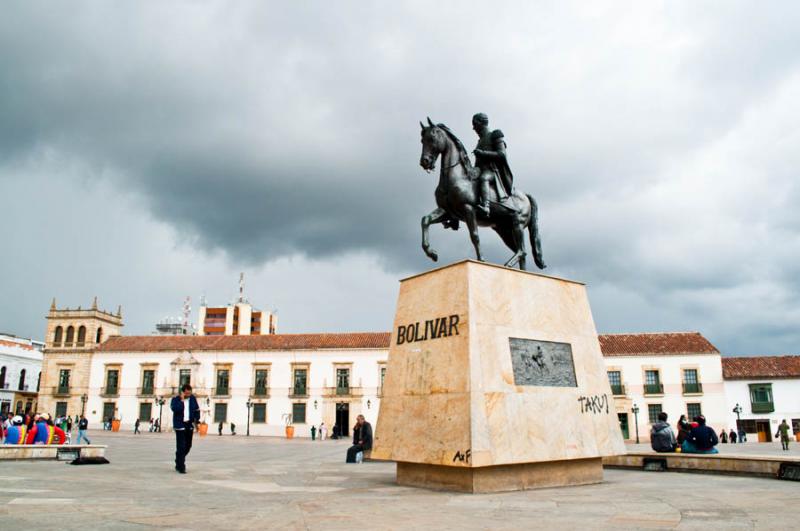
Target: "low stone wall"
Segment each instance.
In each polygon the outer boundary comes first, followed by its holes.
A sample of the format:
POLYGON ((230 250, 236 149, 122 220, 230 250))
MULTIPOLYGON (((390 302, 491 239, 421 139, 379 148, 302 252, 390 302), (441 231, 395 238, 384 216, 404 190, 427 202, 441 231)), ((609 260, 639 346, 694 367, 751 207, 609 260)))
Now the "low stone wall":
POLYGON ((782 463, 791 463, 800 466, 800 459, 763 456, 708 454, 661 453, 650 452, 642 452, 602 458, 604 467, 643 469, 645 459, 666 459, 667 471, 696 472, 730 474, 768 477, 777 477, 782 463))
POLYGON ((0 445, 0 461, 5 460, 57 459, 59 449, 70 451, 78 452, 80 457, 104 457, 107 445, 0 445))

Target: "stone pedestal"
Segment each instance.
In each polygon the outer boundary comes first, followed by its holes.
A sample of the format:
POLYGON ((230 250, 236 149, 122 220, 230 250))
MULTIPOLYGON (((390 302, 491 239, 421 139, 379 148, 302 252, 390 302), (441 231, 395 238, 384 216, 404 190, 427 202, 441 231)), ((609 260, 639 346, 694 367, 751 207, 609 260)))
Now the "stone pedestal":
POLYGON ((592 483, 602 481, 602 457, 623 454, 625 450, 584 284, 472 261, 464 261, 402 280, 401 285, 372 457, 397 461, 397 479, 400 484, 469 492, 489 492, 592 483))

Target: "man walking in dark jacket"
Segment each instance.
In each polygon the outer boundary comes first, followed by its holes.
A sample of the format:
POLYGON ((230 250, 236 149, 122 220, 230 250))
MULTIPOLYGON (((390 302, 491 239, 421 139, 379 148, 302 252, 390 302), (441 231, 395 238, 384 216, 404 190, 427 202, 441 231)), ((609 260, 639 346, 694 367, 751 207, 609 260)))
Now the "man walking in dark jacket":
POLYGON ((354 428, 353 439, 353 446, 350 447, 347 452, 346 463, 357 463, 356 456, 359 452, 363 452, 372 449, 372 439, 373 439, 371 426, 365 419, 363 415, 358 415, 357 419, 357 423, 354 428))
POLYGON ((200 421, 200 410, 198 402, 192 393, 192 387, 188 384, 184 384, 181 389, 181 393, 171 399, 171 409, 173 413, 173 428, 176 434, 176 471, 182 474, 186 474, 185 458, 191 449, 194 425, 200 421))

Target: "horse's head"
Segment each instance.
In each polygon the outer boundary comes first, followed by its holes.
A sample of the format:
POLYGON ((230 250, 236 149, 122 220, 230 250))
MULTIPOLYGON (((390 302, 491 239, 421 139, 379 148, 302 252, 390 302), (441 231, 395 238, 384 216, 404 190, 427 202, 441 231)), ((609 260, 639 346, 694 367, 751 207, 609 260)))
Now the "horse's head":
POLYGON ((427 127, 420 121, 422 150, 420 164, 422 168, 429 172, 434 171, 436 160, 441 153, 445 151, 447 143, 446 134, 432 122, 430 118, 427 118, 429 124, 427 127))

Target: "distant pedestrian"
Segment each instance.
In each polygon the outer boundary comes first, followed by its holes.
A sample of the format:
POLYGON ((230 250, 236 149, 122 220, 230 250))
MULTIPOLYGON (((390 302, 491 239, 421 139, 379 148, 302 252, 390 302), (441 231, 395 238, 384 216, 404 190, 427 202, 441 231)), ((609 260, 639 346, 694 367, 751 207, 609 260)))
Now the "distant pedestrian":
POLYGON ((747 435, 745 430, 741 428, 739 428, 738 433, 738 439, 739 443, 746 443, 747 441, 747 435))
POLYGON ((312 441, 315 441, 316 439, 316 428, 313 424, 310 430, 312 441))
POLYGON ((327 435, 327 428, 324 422, 323 421, 320 425, 319 430, 320 440, 323 441, 326 439, 327 435))
POLYGON ((175 467, 176 471, 182 474, 186 474, 185 457, 190 452, 192 445, 193 432, 195 425, 200 421, 200 409, 197 400, 192 393, 192 387, 188 384, 184 384, 181 388, 181 393, 172 398, 170 406, 173 413, 173 429, 176 435, 176 452, 175 467))
POLYGON ((230 423, 231 435, 234 436, 236 435, 235 428, 236 427, 234 423, 232 422, 230 423))
POLYGON ((729 435, 729 439, 732 444, 736 444, 737 442, 737 435, 735 431, 736 430, 731 429, 729 435))
POLYGON ((160 433, 161 431, 161 419, 159 418, 160 419, 155 419, 155 427, 154 429, 155 431, 160 433))
POLYGON ((71 433, 73 427, 73 423, 72 418, 68 416, 67 419, 66 427, 66 431, 69 433, 71 433))
POLYGON ((140 419, 137 418, 134 425, 134 434, 140 434, 139 425, 140 427, 140 419))
POLYGON ((728 440, 727 433, 724 429, 720 432, 719 439, 721 443, 728 443, 728 440))
POLYGON ((224 422, 220 421, 218 426, 218 430, 219 436, 222 436, 223 432, 223 423, 224 422))
POLYGON ((791 428, 786 421, 786 419, 783 419, 781 424, 778 426, 778 430, 776 433, 776 437, 780 437, 781 442, 782 446, 782 450, 787 451, 789 450, 789 431, 791 428))
POLYGON ((82 439, 86 441, 86 444, 91 444, 91 442, 87 436, 86 437, 86 432, 88 428, 88 421, 85 416, 81 416, 78 422, 78 436, 76 444, 81 444, 82 439))

